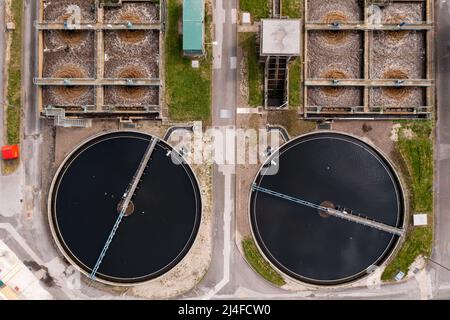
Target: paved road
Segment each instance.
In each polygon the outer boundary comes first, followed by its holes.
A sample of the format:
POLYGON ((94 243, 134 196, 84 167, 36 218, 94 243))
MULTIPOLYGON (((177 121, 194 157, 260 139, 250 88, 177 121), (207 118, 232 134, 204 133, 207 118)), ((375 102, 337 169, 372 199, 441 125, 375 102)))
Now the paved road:
MULTIPOLYGON (((437 28, 436 32, 437 66, 436 74, 437 78, 437 97, 438 101, 437 116, 436 169, 435 202, 436 221, 435 240, 435 246, 432 258, 441 264, 450 267, 450 45, 450 1, 441 0, 437 2, 436 7, 437 28)), ((448 288, 450 281, 450 272, 444 268, 431 264, 430 267, 436 269, 436 283, 438 287, 448 288)))
MULTIPOLYGON (((235 195, 236 189, 235 168, 234 163, 229 165, 215 165, 213 172, 214 229, 213 233, 214 245, 212 262, 207 274, 203 280, 188 296, 192 296, 204 298, 218 298, 229 295, 237 295, 243 297, 250 297, 262 294, 281 294, 286 292, 272 286, 253 271, 244 260, 236 245, 235 238, 235 195)), ((236 124, 237 92, 237 23, 237 0, 215 0, 213 6, 213 19, 215 34, 215 40, 219 44, 213 48, 214 58, 213 64, 212 121, 213 127, 226 128, 234 128, 236 124)), ((234 152, 236 148, 235 141, 226 146, 225 153, 234 152)))
MULTIPOLYGON (((213 70, 212 113, 212 125, 219 128, 234 127, 236 122, 236 82, 237 76, 235 71, 234 60, 236 56, 236 38, 237 32, 235 20, 236 8, 236 0, 214 0, 213 7, 214 40, 219 44, 213 47, 213 70)), ((229 281, 231 273, 232 235, 232 228, 234 212, 234 202, 235 186, 234 165, 219 165, 215 164, 213 170, 213 199, 214 205, 213 209, 214 221, 213 240, 214 238, 212 263, 205 277, 201 283, 191 294, 208 298, 218 293, 229 281)), ((226 147, 234 150, 234 143, 226 147)))
POLYGON ((33 83, 33 78, 37 76, 37 49, 38 51, 37 41, 38 33, 34 26, 33 22, 37 20, 38 5, 38 1, 30 0, 25 0, 24 6, 23 51, 23 62, 22 97, 24 113, 23 119, 24 125, 22 147, 23 160, 26 164, 25 169, 25 198, 24 196, 26 214, 31 216, 40 213, 40 203, 41 167, 39 163, 41 138, 40 131, 40 121, 37 103, 37 88, 33 83))

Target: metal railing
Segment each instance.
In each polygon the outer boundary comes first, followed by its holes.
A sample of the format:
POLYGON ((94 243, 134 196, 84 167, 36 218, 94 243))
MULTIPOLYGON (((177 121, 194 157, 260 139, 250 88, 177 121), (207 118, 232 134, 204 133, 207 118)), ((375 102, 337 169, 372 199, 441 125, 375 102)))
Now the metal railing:
POLYGON ((90 119, 72 118, 68 118, 67 119, 65 110, 63 108, 47 107, 44 111, 44 115, 47 117, 53 117, 54 119, 54 124, 55 126, 66 127, 66 128, 70 127, 87 128, 91 126, 92 124, 92 120, 90 119))
POLYGON ((264 193, 283 199, 296 203, 300 204, 307 207, 313 208, 335 217, 366 226, 386 232, 400 236, 404 236, 404 230, 399 228, 384 224, 376 221, 372 219, 361 215, 326 207, 319 205, 297 198, 287 195, 255 185, 252 186, 252 190, 264 193))

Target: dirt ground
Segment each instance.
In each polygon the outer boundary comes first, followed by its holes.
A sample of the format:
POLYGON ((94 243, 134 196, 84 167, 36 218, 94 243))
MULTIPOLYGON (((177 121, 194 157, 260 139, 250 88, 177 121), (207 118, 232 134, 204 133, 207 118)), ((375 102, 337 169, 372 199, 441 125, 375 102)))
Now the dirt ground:
POLYGON ((248 93, 249 95, 248 82, 247 78, 248 76, 247 58, 244 52, 240 46, 237 46, 237 65, 241 66, 240 70, 237 74, 237 81, 238 85, 237 96, 237 106, 242 108, 248 106, 248 93))
POLYGON ((391 133, 393 125, 394 125, 392 121, 379 121, 375 122, 371 121, 344 121, 340 122, 334 122, 332 126, 333 130, 339 131, 351 134, 356 136, 369 143, 374 145, 390 158, 394 149, 395 145, 395 141, 391 140, 391 133))
MULTIPOLYGON (((248 215, 248 211, 250 191, 251 184, 257 173, 260 167, 260 164, 255 164, 251 165, 247 164, 248 165, 238 165, 236 168, 236 229, 239 235, 244 237, 250 234, 250 228, 248 215)), ((242 115, 237 118, 237 128, 248 129, 248 128, 257 129, 264 129, 267 121, 266 115, 260 115, 255 114, 251 115, 242 115)))

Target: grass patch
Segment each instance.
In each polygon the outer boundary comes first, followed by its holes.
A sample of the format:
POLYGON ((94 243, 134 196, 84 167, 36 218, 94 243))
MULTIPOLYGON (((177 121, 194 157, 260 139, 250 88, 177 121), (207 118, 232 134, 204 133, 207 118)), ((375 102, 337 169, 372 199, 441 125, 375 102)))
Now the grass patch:
POLYGON ((296 19, 302 18, 302 10, 303 0, 283 0, 282 3, 282 10, 281 12, 283 16, 288 16, 289 18, 296 19))
POLYGON ((246 57, 248 84, 249 93, 248 100, 248 104, 251 106, 263 106, 264 76, 264 70, 263 65, 259 63, 259 57, 256 48, 256 35, 253 33, 239 33, 239 44, 242 49, 245 53, 246 57))
MULTIPOLYGON (((212 61, 211 46, 206 44, 206 55, 200 61, 200 69, 192 69, 190 59, 183 57, 182 52, 182 37, 178 33, 178 22, 182 14, 182 2, 179 0, 168 0, 168 28, 165 41, 166 100, 169 110, 170 119, 178 121, 190 121, 195 120, 204 121, 209 120, 211 113, 211 79, 212 69, 211 65, 212 61)), ((212 18, 211 13, 211 7, 207 3, 205 15, 205 37, 206 43, 212 43, 211 39, 210 26, 212 18)))
POLYGON ((284 286, 285 282, 282 276, 270 266, 270 265, 259 252, 252 238, 248 237, 244 239, 242 243, 246 259, 253 268, 264 278, 268 281, 278 286, 284 286))
POLYGON ((279 125, 284 127, 292 137, 297 136, 308 133, 316 129, 316 123, 312 121, 307 121, 300 119, 299 120, 298 111, 294 109, 278 111, 269 111, 267 119, 268 124, 273 125, 279 125))
MULTIPOLYGON (((392 280, 399 271, 407 272, 409 267, 419 255, 421 255, 429 257, 431 253, 432 247, 433 232, 431 227, 427 226, 428 227, 418 227, 409 232, 402 247, 393 261, 386 268, 382 276, 382 280, 387 281, 392 280)), ((432 223, 429 218, 429 223, 432 223)))
POLYGON ((3 175, 9 175, 15 172, 19 166, 20 165, 20 161, 19 159, 16 159, 12 160, 7 160, 3 161, 2 166, 2 171, 3 175))
POLYGON ((289 67, 289 106, 297 108, 301 105, 300 90, 301 92, 301 60, 299 56, 289 67))
POLYGON ((241 11, 250 12, 251 15, 253 20, 259 20, 263 18, 269 18, 270 14, 270 6, 272 2, 269 0, 240 0, 239 3, 240 9, 241 11))
POLYGON ((399 133, 398 147, 407 164, 409 172, 412 177, 413 199, 414 211, 421 212, 431 212, 433 209, 433 141, 431 137, 433 125, 431 121, 417 121, 415 122, 402 122, 402 127, 399 133), (408 136, 412 132, 413 138, 406 137, 408 131, 408 136))
POLYGON ((7 124, 7 144, 16 144, 20 143, 20 130, 21 112, 22 108, 21 103, 21 75, 22 53, 22 22, 23 0, 15 0, 11 2, 11 7, 12 17, 15 24, 15 29, 12 33, 10 52, 10 61, 8 69, 7 98, 8 105, 6 114, 7 124))
POLYGON ((395 275, 400 271, 407 273, 409 267, 419 255, 426 256, 430 256, 432 250, 433 234, 433 146, 432 132, 433 126, 432 121, 398 121, 403 126, 399 131, 399 139, 397 145, 398 150, 401 156, 404 160, 410 177, 412 198, 411 208, 413 212, 422 212, 428 214, 428 226, 420 227, 412 227, 408 234, 402 247, 395 258, 386 268, 382 276, 382 280, 392 280, 395 275))

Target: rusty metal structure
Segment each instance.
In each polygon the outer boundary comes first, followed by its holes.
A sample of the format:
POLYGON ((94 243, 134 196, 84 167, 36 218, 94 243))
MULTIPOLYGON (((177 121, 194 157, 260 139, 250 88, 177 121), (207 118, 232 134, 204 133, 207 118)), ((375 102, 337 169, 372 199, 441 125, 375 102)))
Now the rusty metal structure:
POLYGON ((55 118, 55 125, 84 127, 89 125, 90 118, 125 118, 129 117, 146 118, 160 118, 163 92, 162 69, 162 60, 161 56, 164 30, 165 2, 152 0, 40 0, 39 22, 34 23, 39 33, 38 64, 38 76, 33 80, 38 87, 38 107, 42 116, 55 118))
POLYGON ((305 29, 303 42, 304 68, 304 84, 303 89, 304 101, 301 112, 306 119, 399 119, 408 118, 425 119, 431 117, 434 105, 435 87, 433 59, 434 6, 432 0, 347 0, 323 1, 307 0, 305 4, 305 29))

